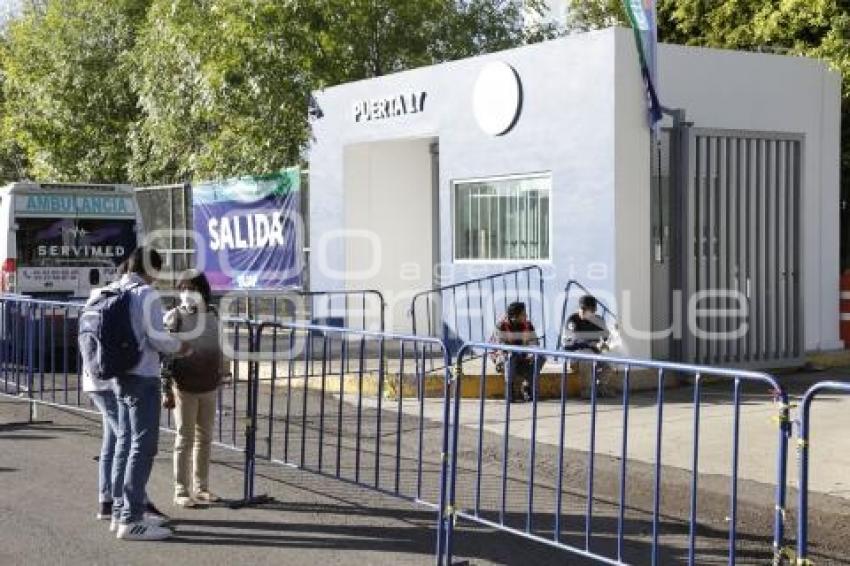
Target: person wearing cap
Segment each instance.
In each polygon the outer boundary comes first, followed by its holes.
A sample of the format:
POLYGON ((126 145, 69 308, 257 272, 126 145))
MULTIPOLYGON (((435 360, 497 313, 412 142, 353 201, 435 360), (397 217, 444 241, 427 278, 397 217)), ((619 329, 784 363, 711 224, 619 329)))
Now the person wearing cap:
MULTIPOLYGON (((535 356, 530 354, 513 354, 500 350, 493 350, 491 356, 496 365, 496 369, 501 373, 505 371, 505 363, 510 363, 511 385, 510 383, 511 401, 529 401, 533 399, 532 385, 535 370, 539 370, 544 361, 540 356, 535 361, 535 356)), ((528 317, 525 304, 521 302, 514 302, 508 305, 505 315, 499 320, 490 339, 490 343, 530 347, 539 345, 539 340, 533 324, 528 317)))

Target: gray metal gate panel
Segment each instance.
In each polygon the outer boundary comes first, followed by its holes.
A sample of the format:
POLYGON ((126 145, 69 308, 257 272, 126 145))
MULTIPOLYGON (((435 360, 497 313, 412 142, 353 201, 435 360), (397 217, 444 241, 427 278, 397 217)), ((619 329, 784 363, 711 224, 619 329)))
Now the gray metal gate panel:
POLYGON ((154 246, 163 254, 166 264, 172 273, 195 267, 194 242, 189 234, 193 229, 191 203, 191 186, 187 183, 140 187, 136 189, 136 196, 140 211, 145 232, 150 239, 147 243, 154 246), (150 238, 151 231, 157 232, 158 237, 150 238))
POLYGON ((773 367, 800 363, 803 353, 800 270, 800 204, 802 177, 803 135, 784 133, 690 128, 687 142, 688 169, 682 211, 686 216, 681 226, 685 242, 683 264, 683 312, 687 313, 681 353, 684 360, 697 363, 773 367), (729 315, 729 311, 739 306, 739 299, 745 303, 747 332, 739 337, 731 337, 742 321, 729 315), (726 315, 695 318, 694 306, 726 315), (706 296, 699 301, 695 299, 700 292, 706 296))

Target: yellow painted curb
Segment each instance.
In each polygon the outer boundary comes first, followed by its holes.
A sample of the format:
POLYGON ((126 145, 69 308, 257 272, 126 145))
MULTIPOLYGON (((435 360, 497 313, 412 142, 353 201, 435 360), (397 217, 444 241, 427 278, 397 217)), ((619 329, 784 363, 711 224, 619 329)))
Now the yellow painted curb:
MULTIPOLYGON (((561 378, 560 374, 541 374, 538 379, 538 385, 541 398, 560 398, 561 392, 561 378)), ((484 379, 483 387, 485 399, 505 399, 505 380, 502 374, 487 374, 484 379)), ((461 398, 480 398, 482 385, 480 375, 462 375, 460 380, 461 398)), ((443 376, 430 374, 425 376, 425 397, 441 397, 445 394, 443 376)), ((580 377, 576 372, 567 375, 566 393, 568 397, 576 397, 580 395, 581 389, 580 377)), ((404 398, 417 397, 416 383, 411 375, 402 380, 401 394, 404 398)), ((397 399, 399 394, 399 381, 396 375, 385 382, 385 396, 390 398, 397 399)))
MULTIPOLYGON (((385 399, 398 399, 400 393, 403 398, 416 399, 419 394, 416 376, 412 374, 400 375, 396 372, 385 372, 381 388, 377 371, 370 371, 363 374, 348 373, 342 376, 342 396, 347 397, 356 396, 377 397, 380 390, 385 399)), ((306 387, 314 392, 323 390, 328 394, 340 394, 340 375, 336 373, 324 376, 314 375, 305 378, 303 375, 293 376, 290 381, 286 376, 278 376, 274 385, 278 390, 290 386, 294 389, 306 387)), ((539 399, 560 399, 562 372, 544 369, 538 379, 539 399)), ((586 367, 580 370, 567 372, 566 395, 569 399, 581 397, 583 389, 586 396, 589 389, 590 371, 586 367)), ((482 386, 480 369, 473 371, 469 371, 460 377, 461 397, 467 399, 480 399, 482 386)), ((445 394, 445 372, 441 370, 424 375, 424 398, 442 398, 445 394)), ((630 374, 631 391, 655 390, 657 386, 657 372, 650 370, 632 370, 630 374)), ((484 398, 489 399, 505 399, 505 380, 502 374, 488 372, 484 377, 484 398)), ((605 380, 610 391, 622 392, 622 376, 613 369, 605 380)), ((270 386, 270 377, 261 376, 261 382, 264 387, 270 386)), ((671 381, 667 387, 673 387, 679 384, 671 381)))
POLYGON ((850 348, 843 350, 838 350, 822 352, 814 352, 806 355, 807 362, 812 365, 828 368, 846 367, 850 365, 850 348))
MULTIPOLYGON (((379 392, 379 377, 377 372, 364 373, 362 380, 358 374, 347 374, 343 376, 343 396, 347 397, 361 394, 367 397, 377 397, 379 392)), ((399 378, 398 374, 385 374, 383 384, 383 397, 389 399, 398 399, 400 391, 403 398, 418 398, 418 390, 417 381, 414 375, 406 375, 399 378)), ((311 376, 306 378, 306 387, 313 391, 323 390, 328 394, 340 393, 340 376, 336 374, 324 376, 311 376)), ((541 399, 560 398, 561 375, 549 374, 538 377, 538 383, 541 399)), ((445 394, 444 374, 431 374, 424 376, 424 398, 442 398, 445 394)), ((503 376, 499 374, 485 375, 484 394, 486 399, 504 399, 505 381, 503 376)), ((481 379, 479 375, 464 375, 460 380, 462 398, 480 398, 481 379)), ((576 373, 567 374, 567 397, 579 397, 581 390, 580 376, 576 373)), ((301 376, 292 377, 292 388, 303 388, 305 378, 301 376)), ((288 387, 288 379, 279 377, 274 384, 278 390, 288 387)), ((270 379, 260 379, 264 387, 270 384, 270 379)))

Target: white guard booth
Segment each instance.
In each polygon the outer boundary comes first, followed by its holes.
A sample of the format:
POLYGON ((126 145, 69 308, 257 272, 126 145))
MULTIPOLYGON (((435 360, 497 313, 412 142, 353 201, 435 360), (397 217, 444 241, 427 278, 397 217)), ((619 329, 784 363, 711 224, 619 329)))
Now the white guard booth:
POLYGON ((388 301, 388 328, 409 331, 409 299, 417 291, 531 264, 545 268, 548 336, 557 335, 564 284, 576 278, 618 312, 626 354, 752 366, 796 363, 807 351, 839 348, 839 155, 840 77, 821 62, 803 58, 664 45, 658 49, 660 94, 664 107, 684 110, 685 123, 665 120, 660 149, 651 145, 644 91, 631 31, 614 27, 511 50, 334 87, 315 93, 309 161, 309 276, 312 289, 371 288, 382 290, 388 301), (706 307, 743 309, 737 323, 719 322, 713 330, 745 325, 746 334, 721 342, 706 340, 687 326, 706 307), (713 288, 738 291, 740 299, 689 300, 690 295, 713 288))

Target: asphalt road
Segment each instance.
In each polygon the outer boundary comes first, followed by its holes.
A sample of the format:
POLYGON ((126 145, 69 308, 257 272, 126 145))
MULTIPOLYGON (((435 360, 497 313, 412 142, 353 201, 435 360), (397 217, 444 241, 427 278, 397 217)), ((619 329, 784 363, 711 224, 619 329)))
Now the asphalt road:
MULTIPOLYGON (((54 409, 40 409, 37 417, 53 422, 28 426, 26 404, 0 399, 0 565, 215 565, 221 564, 288 565, 337 564, 341 565, 430 564, 434 562, 435 512, 427 508, 321 476, 278 465, 260 465, 256 492, 274 496, 274 503, 257 507, 235 510, 222 506, 184 510, 169 506, 171 436, 164 433, 149 490, 154 501, 173 517, 176 536, 165 542, 119 542, 108 531, 108 522, 96 521, 96 460, 99 449, 99 421, 95 416, 54 409)), ((458 553, 475 557, 474 564, 552 563, 565 555, 540 545, 509 539, 493 532, 481 532, 459 543, 458 553)), ((217 448, 214 453, 212 487, 223 496, 238 500, 242 492, 242 454, 217 448)))
MULTIPOLYGON (((422 480, 418 478, 420 420, 406 411, 400 417, 393 406, 362 405, 359 429, 356 399, 333 396, 295 390, 277 396, 270 435, 268 419, 261 419, 259 454, 301 465, 309 469, 347 478, 347 482, 263 460, 258 463, 257 492, 274 496, 275 504, 236 511, 222 506, 201 510, 176 510, 169 505, 171 437, 164 433, 150 488, 153 499, 174 516, 177 537, 162 543, 132 543, 114 540, 104 524, 95 520, 96 462, 92 459, 99 451, 99 419, 59 409, 39 409, 38 418, 52 420, 52 424, 14 424, 27 419, 26 404, 0 399, 0 564, 322 564, 433 564, 435 512, 427 507, 352 485, 351 480, 435 502, 437 497, 442 427, 434 420, 422 420, 422 480), (377 414, 383 415, 379 432, 377 414)), ((509 480, 505 494, 504 523, 521 530, 529 526, 538 537, 551 538, 556 497, 557 446, 539 444, 535 455, 533 512, 528 526, 529 447, 527 441, 511 436, 506 460, 502 436, 486 429, 482 436, 480 516, 497 520, 502 498, 499 479, 506 468, 509 480)), ((476 564, 591 564, 564 551, 485 528, 474 528, 460 520, 455 557, 476 564)), ((739 486, 737 563, 769 564, 774 496, 769 485, 742 479, 739 486)), ((726 563, 728 554, 729 480, 721 476, 700 476, 697 564, 726 563)), ((662 564, 682 563, 686 559, 690 476, 684 469, 663 468, 659 530, 662 564)), ((628 462, 624 560, 630 564, 647 564, 650 556, 653 468, 643 462, 628 462)), ((816 564, 850 564, 850 512, 845 500, 821 495, 812 500, 812 556, 816 564)), ((593 552, 615 557, 620 461, 600 453, 595 459, 593 512, 590 545, 593 552)), ((587 454, 567 449, 563 457, 562 541, 583 548, 586 544, 587 454)), ((478 430, 467 428, 461 431, 457 507, 469 513, 475 508, 478 430)), ((234 450, 215 449, 212 487, 225 497, 238 498, 242 492, 242 455, 234 450)), ((222 440, 240 439, 232 412, 223 419, 222 440)), ((260 407, 268 407, 265 395, 260 407)))

